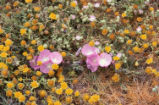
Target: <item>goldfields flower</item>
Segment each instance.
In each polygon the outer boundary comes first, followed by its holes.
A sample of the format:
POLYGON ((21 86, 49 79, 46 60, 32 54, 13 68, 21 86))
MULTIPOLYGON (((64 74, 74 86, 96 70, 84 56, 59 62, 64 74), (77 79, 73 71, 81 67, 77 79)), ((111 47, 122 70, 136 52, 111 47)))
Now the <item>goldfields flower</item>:
POLYGON ((34 88, 35 88, 39 87, 39 83, 36 81, 32 81, 31 83, 31 87, 34 88))

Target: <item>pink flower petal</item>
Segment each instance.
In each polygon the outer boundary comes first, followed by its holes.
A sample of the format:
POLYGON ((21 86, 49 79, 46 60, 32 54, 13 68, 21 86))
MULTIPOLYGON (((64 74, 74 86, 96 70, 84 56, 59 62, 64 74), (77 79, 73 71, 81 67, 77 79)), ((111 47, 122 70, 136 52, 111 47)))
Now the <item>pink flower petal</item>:
POLYGON ((34 56, 34 58, 33 59, 29 61, 29 63, 32 69, 33 68, 35 70, 39 69, 41 67, 37 65, 37 62, 38 56, 34 56))
POLYGON ((85 44, 81 50, 81 51, 83 55, 88 57, 89 56, 94 55, 92 54, 97 54, 98 52, 98 48, 92 47, 87 44, 85 44))
POLYGON ((52 70, 52 62, 48 62, 40 66, 40 71, 43 73, 49 73, 50 70, 52 70))
POLYGON ((41 61, 42 63, 43 64, 49 62, 50 59, 49 56, 51 52, 48 50, 46 49, 41 52, 40 53, 37 61, 41 61))
POLYGON ((49 56, 52 63, 56 64, 60 64, 63 60, 62 55, 58 52, 52 52, 49 56))
POLYGON ((99 57, 99 65, 102 67, 106 67, 110 65, 112 61, 112 59, 111 55, 106 53, 102 53, 99 57))
POLYGON ((99 55, 98 54, 94 54, 92 55, 88 57, 87 56, 86 62, 87 64, 93 66, 94 67, 95 66, 99 66, 99 55))
POLYGON ((88 64, 87 67, 89 69, 93 72, 97 71, 98 70, 98 66, 92 66, 88 64))

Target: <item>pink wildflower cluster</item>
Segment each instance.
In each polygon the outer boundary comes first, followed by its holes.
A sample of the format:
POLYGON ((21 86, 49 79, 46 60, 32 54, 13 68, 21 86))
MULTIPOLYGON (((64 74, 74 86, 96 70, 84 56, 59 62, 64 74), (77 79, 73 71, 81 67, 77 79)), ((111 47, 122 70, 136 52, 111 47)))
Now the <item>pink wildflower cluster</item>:
POLYGON ((81 50, 82 54, 87 57, 86 60, 87 68, 91 70, 93 72, 97 71, 99 66, 102 67, 107 67, 111 64, 112 60, 112 56, 110 54, 103 52, 104 53, 100 53, 99 49, 95 47, 91 47, 89 44, 85 44, 81 50))
POLYGON ((41 69, 40 70, 41 72, 46 73, 48 73, 51 69, 52 71, 52 64, 60 64, 63 60, 62 55, 58 52, 49 52, 51 51, 44 49, 46 50, 41 51, 39 55, 40 56, 34 56, 34 58, 29 62, 31 67, 35 70, 41 69), (41 65, 38 65, 38 62, 41 62, 41 65))

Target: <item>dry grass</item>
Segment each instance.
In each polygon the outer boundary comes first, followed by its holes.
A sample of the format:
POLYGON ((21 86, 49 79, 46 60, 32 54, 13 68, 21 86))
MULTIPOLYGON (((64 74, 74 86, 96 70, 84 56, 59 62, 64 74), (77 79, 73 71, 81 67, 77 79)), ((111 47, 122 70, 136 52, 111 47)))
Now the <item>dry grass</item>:
POLYGON ((119 83, 115 83, 111 82, 110 78, 113 73, 111 72, 105 71, 107 72, 103 72, 99 75, 100 74, 95 74, 83 73, 79 78, 78 77, 79 81, 75 86, 74 84, 74 88, 78 89, 82 92, 80 93, 85 93, 87 92, 91 94, 96 93, 100 94, 101 98, 101 101, 102 105, 120 105, 118 104, 127 105, 159 105, 159 96, 158 92, 153 92, 152 89, 154 86, 158 85, 158 80, 155 78, 148 76, 143 75, 143 77, 147 77, 145 78, 141 78, 141 76, 137 77, 127 77, 126 75, 122 75, 121 79, 122 79, 119 83), (127 79, 126 81, 124 80, 127 79), (107 76, 108 75, 110 76, 107 76))

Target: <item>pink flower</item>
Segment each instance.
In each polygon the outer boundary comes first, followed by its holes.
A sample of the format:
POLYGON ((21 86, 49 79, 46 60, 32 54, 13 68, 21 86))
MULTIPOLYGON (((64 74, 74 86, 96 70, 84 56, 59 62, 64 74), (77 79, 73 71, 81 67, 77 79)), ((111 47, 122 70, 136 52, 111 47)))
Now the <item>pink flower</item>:
POLYGON ((98 66, 99 65, 98 61, 99 63, 99 55, 98 54, 94 54, 92 55, 88 57, 87 56, 86 63, 89 64, 93 66, 98 66))
POLYGON ((43 64, 49 62, 50 59, 49 56, 51 53, 49 50, 46 49, 41 52, 40 53, 37 61, 41 61, 42 63, 43 64))
POLYGON ((89 69, 93 72, 94 72, 98 70, 98 66, 93 66, 88 64, 87 67, 89 69))
POLYGON ((94 54, 92 55, 88 57, 87 56, 86 62, 88 70, 89 69, 93 72, 94 72, 98 69, 99 63, 99 55, 98 54, 94 54))
POLYGON ((60 64, 63 60, 62 55, 58 52, 52 52, 49 56, 52 63, 56 64, 60 64))
POLYGON ((112 60, 112 56, 111 55, 106 53, 102 53, 101 55, 100 53, 99 60, 99 65, 102 67, 107 67, 111 64, 112 60))
POLYGON ((35 70, 39 69, 41 67, 37 65, 37 62, 38 56, 34 56, 34 58, 33 59, 29 61, 29 63, 32 69, 33 68, 35 70))
POLYGON ((98 8, 100 5, 100 3, 96 3, 95 2, 94 7, 98 8))
POLYGON ((71 15, 71 19, 75 20, 74 19, 77 17, 75 15, 71 15))
POLYGON ((98 52, 98 48, 92 47, 87 44, 85 44, 81 50, 81 51, 83 55, 88 57, 89 56, 94 55, 92 54, 97 54, 98 52))
POLYGON ((90 15, 89 20, 92 21, 96 21, 96 17, 94 15, 90 15))
POLYGON ((49 73, 50 70, 52 70, 52 62, 50 61, 46 63, 41 65, 40 67, 40 71, 43 73, 49 73))
POLYGON ((75 54, 77 57, 80 53, 81 49, 81 47, 80 47, 75 54))

